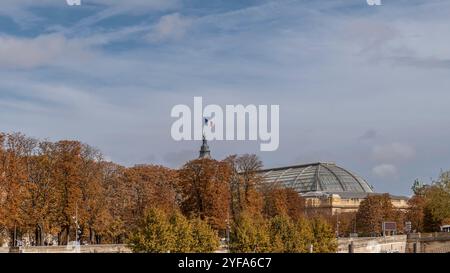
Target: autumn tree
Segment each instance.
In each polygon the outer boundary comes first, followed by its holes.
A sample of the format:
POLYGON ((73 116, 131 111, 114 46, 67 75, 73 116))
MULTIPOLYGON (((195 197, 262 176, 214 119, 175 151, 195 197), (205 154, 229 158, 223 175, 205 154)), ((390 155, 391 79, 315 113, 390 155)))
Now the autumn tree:
POLYGON ((60 244, 67 244, 70 240, 70 232, 73 231, 74 235, 73 239, 75 238, 76 226, 76 219, 80 222, 84 221, 84 213, 82 213, 82 206, 83 202, 82 198, 81 181, 81 168, 82 164, 81 153, 82 146, 80 142, 74 141, 58 141, 55 146, 55 159, 53 175, 52 174, 54 181, 56 181, 54 194, 58 195, 56 220, 60 228, 58 236, 60 244), (81 215, 77 215, 79 211, 81 215))
POLYGON ((432 232, 440 230, 440 226, 450 223, 450 185, 449 172, 442 172, 438 179, 429 185, 423 184, 419 180, 415 180, 412 189, 415 195, 408 201, 410 208, 406 214, 405 219, 411 222, 414 230, 432 232))
POLYGON ((177 172, 166 167, 151 165, 137 165, 124 171, 123 183, 128 187, 127 196, 122 196, 122 198, 127 198, 126 204, 127 210, 123 220, 131 227, 135 227, 137 223, 136 220, 142 218, 147 210, 151 207, 157 207, 166 212, 172 212, 177 206, 177 172))
POLYGON ((229 182, 230 188, 230 200, 232 220, 237 221, 242 211, 244 211, 255 214, 261 214, 263 206, 263 196, 259 189, 261 188, 262 178, 258 172, 262 167, 262 163, 256 155, 245 154, 241 156, 234 155, 228 157, 225 161, 229 163, 232 171, 229 182))
POLYGON ((156 206, 166 210, 178 210, 177 172, 161 166, 138 166, 127 169, 116 164, 104 162, 99 150, 76 141, 61 141, 54 143, 47 141, 40 141, 17 134, 0 134, 0 229, 4 232, 10 233, 10 242, 16 244, 16 238, 25 235, 32 238, 32 244, 41 245, 48 242, 44 238, 58 234, 58 244, 64 244, 76 238, 91 243, 101 243, 104 239, 108 242, 123 242, 139 220, 143 217, 145 210, 151 206, 156 206))
POLYGON ((35 154, 29 159, 28 168, 28 178, 27 182, 28 200, 26 201, 27 207, 26 211, 27 215, 27 224, 30 232, 34 234, 34 244, 44 246, 46 234, 53 234, 58 228, 56 224, 58 210, 57 205, 59 196, 55 192, 58 181, 54 179, 53 174, 55 170, 55 154, 54 152, 55 146, 52 142, 44 141, 39 143, 35 154))
POLYGON ((192 215, 200 217, 202 220, 206 220, 215 228, 225 230, 229 217, 229 207, 230 194, 228 184, 231 171, 228 163, 204 158, 190 161, 183 166, 179 173, 179 181, 181 208, 185 215, 192 215))
POLYGON ((406 221, 410 221, 411 225, 412 231, 420 232, 424 230, 425 204, 425 200, 424 196, 419 195, 415 195, 409 199, 408 202, 409 208, 407 212, 405 217, 406 221))
POLYGON ((213 252, 217 250, 219 246, 219 239, 218 232, 211 227, 208 222, 198 217, 193 217, 190 222, 192 228, 193 244, 190 252, 203 253, 208 253, 213 252))
POLYGON ((0 212, 2 225, 9 231, 12 244, 16 246, 18 235, 26 231, 26 220, 27 222, 26 212, 27 206, 26 201, 29 200, 27 188, 28 170, 28 162, 32 156, 36 143, 34 139, 28 138, 19 133, 1 135, 2 150, 0 154, 0 172, 1 176, 0 185, 0 212))
POLYGON ((296 227, 295 228, 299 235, 298 236, 299 238, 297 244, 297 248, 299 252, 305 253, 310 251, 310 246, 316 241, 322 239, 320 238, 315 239, 315 235, 313 231, 313 227, 311 221, 304 217, 298 219, 295 223, 296 227))
POLYGON ((373 233, 378 234, 382 234, 382 223, 386 221, 392 221, 397 223, 398 230, 401 230, 403 219, 401 219, 399 212, 395 210, 392 204, 389 194, 385 194, 381 195, 370 195, 364 200, 360 204, 356 217, 356 224, 358 232, 365 234, 371 234, 373 233))
POLYGON ((169 221, 171 225, 172 232, 174 237, 174 244, 170 252, 179 253, 183 253, 192 252, 195 247, 194 233, 193 228, 189 220, 183 215, 179 211, 175 211, 170 217, 169 221))
POLYGON ((147 211, 142 222, 135 233, 131 238, 130 243, 133 252, 167 253, 174 247, 175 241, 174 233, 166 214, 162 209, 154 208, 147 211))
POLYGON ((181 252, 179 253, 196 252, 203 253, 215 251, 219 245, 219 239, 216 231, 211 228, 207 222, 196 217, 189 220, 179 212, 175 211, 170 213, 158 208, 152 208, 147 211, 143 220, 138 227, 133 233, 130 239, 130 246, 134 252, 149 252, 156 253, 181 252))
POLYGON ((317 253, 335 253, 337 250, 337 240, 332 228, 326 220, 321 217, 317 217, 312 220, 312 229, 314 237, 313 246, 313 251, 317 253))
POLYGON ((106 232, 106 235, 112 243, 123 243, 127 238, 130 231, 130 227, 126 222, 128 211, 129 213, 131 206, 130 189, 125 182, 124 175, 126 168, 111 162, 102 162, 102 183, 103 191, 110 217, 110 222, 106 232))
POLYGON ((112 218, 108 209, 108 201, 103 183, 103 170, 104 164, 102 164, 103 156, 99 150, 86 144, 82 144, 80 155, 81 159, 80 172, 80 187, 82 195, 82 202, 80 205, 81 209, 78 209, 78 218, 79 216, 81 221, 80 230, 81 232, 80 237, 86 238, 86 239, 90 244, 101 243, 101 239, 108 233, 108 226, 112 223, 112 218))
POLYGON ((273 187, 268 187, 264 189, 264 214, 268 217, 273 217, 277 215, 285 214, 295 221, 299 219, 304 216, 304 201, 298 193, 294 190, 289 188, 273 187))
POLYGON ((441 226, 445 224, 450 224, 450 192, 445 189, 440 183, 439 185, 435 185, 426 189, 425 194, 425 203, 423 213, 424 230, 430 232, 439 231, 441 226))
POLYGON ((290 253, 305 252, 302 236, 294 223, 286 214, 277 215, 270 220, 270 233, 272 244, 272 251, 279 253, 290 253))
POLYGON ((331 221, 328 221, 331 226, 332 227, 334 232, 341 237, 345 237, 350 235, 350 233, 355 233, 357 232, 356 225, 356 216, 357 212, 342 212, 331 216, 331 221))
POLYGON ((440 225, 450 224, 450 171, 441 173, 437 181, 434 182, 433 185, 425 190, 425 197, 426 201, 425 210, 425 226, 428 231, 438 231, 440 225))
MULTIPOLYGON (((319 244, 329 246, 329 234, 325 232, 318 232, 316 238, 313 230, 313 226, 311 221, 303 217, 295 221, 285 214, 280 214, 268 219, 260 218, 256 218, 244 211, 239 220, 235 225, 231 238, 231 251, 235 252, 252 253, 258 252, 265 253, 269 252, 286 253, 308 253, 312 244, 319 244)), ((323 247, 318 249, 322 251, 328 250, 323 247)), ((327 249, 333 249, 332 247, 327 249)))
POLYGON ((246 211, 240 213, 239 218, 234 223, 232 230, 230 241, 230 248, 232 252, 245 253, 263 253, 270 252, 272 248, 268 221, 261 216, 256 215, 256 216, 246 211))

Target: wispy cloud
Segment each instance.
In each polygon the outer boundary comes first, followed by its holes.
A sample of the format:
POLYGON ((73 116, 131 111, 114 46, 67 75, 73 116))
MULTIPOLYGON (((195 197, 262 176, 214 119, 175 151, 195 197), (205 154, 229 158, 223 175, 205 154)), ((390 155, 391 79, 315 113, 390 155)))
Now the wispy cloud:
POLYGON ((71 40, 59 34, 44 34, 34 38, 24 38, 4 35, 0 37, 0 67, 7 68, 21 68, 30 69, 53 64, 60 62, 64 59, 70 59, 74 60, 78 59, 88 59, 91 55, 87 44, 77 40, 71 40))
MULTIPOLYGON (((281 139, 279 152, 260 154, 267 167, 308 160, 334 161, 365 177, 381 191, 403 193, 409 190, 409 182, 421 175, 429 177, 450 165, 450 158, 448 154, 450 131, 445 125, 450 122, 447 63, 450 58, 449 1, 387 1, 383 7, 374 8, 359 0, 337 1, 210 1, 206 4, 195 1, 138 1, 86 0, 81 7, 66 7, 64 1, 49 0, 37 1, 4 0, 0 14, 15 22, 0 27, 0 130, 23 131, 33 136, 59 138, 77 138, 99 147, 111 158, 123 164, 142 163, 147 160, 176 166, 199 148, 197 143, 176 143, 170 139, 170 108, 177 103, 189 104, 194 96, 203 95, 205 103, 226 104, 279 104, 281 111, 281 139), (424 152, 429 160, 422 162, 424 152)), ((251 144, 219 143, 210 143, 214 156, 221 159, 230 153, 253 152, 251 144)))
POLYGON ((387 178, 395 176, 398 174, 398 171, 395 165, 389 164, 381 164, 376 166, 375 166, 372 171, 377 176, 383 178, 387 178))
POLYGON ((168 40, 173 40, 173 39, 177 40, 183 38, 186 32, 192 23, 192 19, 181 16, 179 13, 177 13, 162 16, 156 25, 153 26, 153 31, 147 36, 150 41, 158 42, 168 40))
POLYGON ((107 0, 95 0, 83 1, 82 5, 69 7, 65 0, 41 0, 37 1, 29 0, 3 0, 1 6, 0 15, 8 16, 14 20, 18 24, 29 27, 31 22, 41 22, 47 18, 42 15, 33 12, 33 8, 48 8, 46 9, 57 8, 61 9, 64 8, 76 12, 82 9, 93 9, 99 11, 90 16, 84 17, 74 27, 78 28, 91 26, 101 21, 117 15, 129 14, 133 15, 140 14, 144 14, 150 11, 162 11, 172 9, 181 5, 181 0, 129 0, 125 1, 107 0))
POLYGON ((378 145, 374 147, 372 151, 372 155, 374 159, 380 162, 395 162, 409 160, 413 159, 416 154, 416 152, 414 148, 408 144, 395 142, 396 143, 392 143, 384 145, 378 145))

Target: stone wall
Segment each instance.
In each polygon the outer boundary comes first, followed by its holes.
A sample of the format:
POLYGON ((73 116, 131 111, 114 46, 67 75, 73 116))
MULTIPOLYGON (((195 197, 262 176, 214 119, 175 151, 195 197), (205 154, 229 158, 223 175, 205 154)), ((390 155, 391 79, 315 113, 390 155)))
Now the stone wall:
POLYGON ((405 253, 407 246, 407 235, 394 235, 396 236, 378 237, 372 237, 350 238, 338 238, 338 253, 347 253, 351 252, 356 253, 405 253))
MULTIPOLYGON (((85 245, 77 247, 71 246, 34 246, 20 247, 13 251, 21 253, 131 253, 131 249, 126 245, 118 244, 116 245, 85 245)), ((6 253, 10 252, 10 248, 0 247, 0 253, 6 253)))
POLYGON ((450 253, 450 233, 442 232, 438 232, 434 233, 424 233, 410 234, 408 237, 408 241, 407 252, 412 253, 450 253))
MULTIPOLYGON (((382 237, 338 238, 338 253, 406 253, 450 253, 450 233, 426 233, 422 234, 399 235, 382 237)), ((25 247, 22 247, 12 250, 20 253, 129 253, 132 251, 125 245, 120 244, 116 245, 95 245, 81 246, 78 248, 70 246, 25 247)), ((6 253, 11 252, 11 249, 6 247, 0 247, 0 253, 6 253)), ((222 249, 217 251, 224 254, 227 249, 222 249)))
POLYGON ((401 235, 382 237, 338 238, 338 253, 347 253, 351 252, 356 253, 450 253, 450 233, 429 233, 401 235))

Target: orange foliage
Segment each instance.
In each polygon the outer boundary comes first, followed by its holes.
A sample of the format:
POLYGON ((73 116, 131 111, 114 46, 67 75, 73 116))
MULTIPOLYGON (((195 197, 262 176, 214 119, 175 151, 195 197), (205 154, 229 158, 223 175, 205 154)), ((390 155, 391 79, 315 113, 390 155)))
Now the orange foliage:
POLYGON ((181 207, 184 213, 189 214, 193 214, 209 221, 212 226, 218 229, 225 229, 230 216, 229 213, 229 205, 230 195, 228 183, 230 179, 231 171, 229 164, 209 159, 198 159, 187 162, 179 172, 181 195, 181 207))
POLYGON ((269 188, 265 189, 265 193, 264 210, 265 215, 269 217, 273 217, 277 215, 288 215, 292 219, 296 221, 297 220, 304 216, 304 201, 296 191, 292 189, 288 188, 276 188, 269 188))

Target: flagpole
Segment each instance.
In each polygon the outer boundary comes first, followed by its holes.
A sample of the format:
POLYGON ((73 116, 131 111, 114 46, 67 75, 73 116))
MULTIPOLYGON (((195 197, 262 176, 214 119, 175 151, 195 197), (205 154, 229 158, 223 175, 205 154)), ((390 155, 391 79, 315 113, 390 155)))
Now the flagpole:
POLYGON ((204 140, 205 138, 205 132, 204 127, 205 129, 205 123, 209 122, 208 121, 208 119, 203 117, 202 126, 202 135, 204 140))

